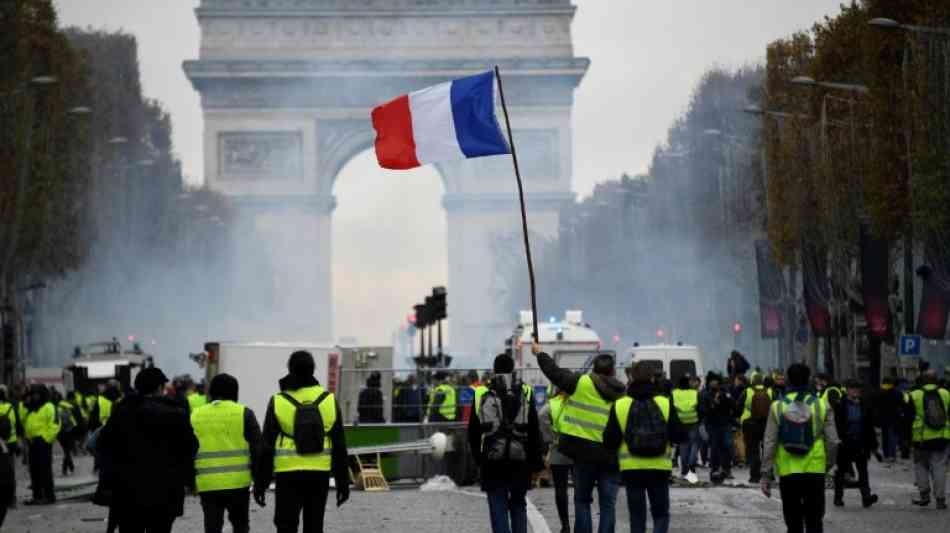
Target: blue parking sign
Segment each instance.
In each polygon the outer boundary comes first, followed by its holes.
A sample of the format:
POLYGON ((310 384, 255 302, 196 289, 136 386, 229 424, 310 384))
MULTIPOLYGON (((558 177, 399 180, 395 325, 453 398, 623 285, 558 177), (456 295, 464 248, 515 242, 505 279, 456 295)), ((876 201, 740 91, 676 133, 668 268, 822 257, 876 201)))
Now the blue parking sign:
POLYGON ((904 356, 920 357, 921 353, 922 337, 918 335, 905 335, 900 337, 899 350, 899 355, 904 356))

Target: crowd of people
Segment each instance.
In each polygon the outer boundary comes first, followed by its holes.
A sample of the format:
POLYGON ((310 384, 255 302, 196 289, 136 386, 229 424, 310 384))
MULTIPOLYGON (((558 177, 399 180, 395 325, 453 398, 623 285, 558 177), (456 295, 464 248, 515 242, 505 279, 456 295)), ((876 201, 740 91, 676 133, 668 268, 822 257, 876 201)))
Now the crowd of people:
MULTIPOLYGON (((595 356, 587 373, 565 369, 534 345, 538 366, 551 385, 545 402, 538 406, 534 389, 521 381, 510 353, 497 355, 491 373, 465 373, 460 378, 442 370, 428 386, 418 386, 413 375, 395 386, 392 417, 437 422, 467 421, 468 444, 487 503, 493 533, 527 533, 527 494, 543 471, 549 471, 562 532, 593 532, 595 489, 599 508, 598 533, 614 532, 618 486, 624 485, 632 532, 645 532, 649 513, 655 533, 665 533, 670 525, 670 486, 677 474, 693 484, 699 469, 708 469, 708 482, 719 485, 733 478, 733 467, 745 463, 749 468, 749 481, 770 497, 774 483, 779 485, 785 521, 790 532, 821 532, 827 479, 834 483, 833 505, 844 506, 847 487, 857 487, 863 508, 877 503, 867 466, 872 457, 885 464, 913 456, 916 488, 912 504, 946 509, 945 481, 950 428, 948 383, 928 368, 914 382, 886 377, 879 388, 867 388, 857 379, 842 383, 795 363, 783 373, 752 369, 738 351, 730 355, 727 374, 683 375, 674 383, 646 362, 627 366, 623 382, 611 353, 595 356), (571 525, 568 486, 572 479, 574 521, 571 525)), ((171 382, 159 368, 143 368, 129 388, 112 379, 93 390, 60 392, 39 384, 0 390, 0 524, 15 498, 14 462, 18 456, 28 468, 32 495, 25 505, 47 505, 55 502, 53 448, 57 442, 63 451, 61 471, 65 477, 75 472, 74 454, 92 453, 99 481, 93 502, 110 508, 106 533, 170 532, 175 519, 183 515, 185 494, 199 494, 207 533, 221 533, 226 514, 235 533, 248 532, 250 499, 264 507, 271 484, 276 485, 274 522, 279 533, 321 531, 332 479, 338 507, 348 500, 350 479, 342 416, 336 398, 315 379, 313 356, 297 351, 288 358, 288 374, 278 382, 260 425, 255 412, 239 403, 239 384, 232 375, 218 374, 206 385, 181 376, 171 382)), ((385 422, 380 374, 372 373, 360 394, 359 417, 362 422, 385 422)))
POLYGON ((919 492, 910 503, 927 507, 935 499, 937 510, 946 510, 945 483, 950 427, 950 394, 947 381, 939 381, 935 372, 928 369, 912 383, 888 377, 873 390, 852 379, 840 385, 823 373, 813 377, 807 365, 793 364, 783 373, 751 369, 738 351, 729 356, 728 375, 680 376, 675 384, 644 362, 626 368, 626 384, 617 379, 614 358, 607 353, 594 358, 589 372, 579 373, 562 368, 535 344, 538 365, 552 385, 547 401, 538 411, 526 386, 518 381, 510 354, 499 354, 468 424, 469 443, 480 469, 481 488, 487 493, 492 533, 527 533, 526 494, 538 474, 548 466, 562 533, 571 532, 568 483, 573 477, 574 533, 594 532, 592 508, 596 488, 599 511, 598 533, 615 531, 615 508, 619 485, 624 485, 632 533, 645 532, 649 512, 655 533, 665 533, 670 527, 670 487, 676 473, 695 483, 697 467, 709 468, 709 481, 715 485, 733 478, 732 467, 745 462, 749 468, 750 482, 771 498, 773 484, 779 485, 785 524, 790 532, 822 532, 826 479, 833 479, 835 506, 845 506, 845 489, 856 485, 864 509, 877 503, 867 469, 871 456, 886 464, 896 462, 898 449, 905 459, 913 452, 915 484, 919 492))
POLYGON ((235 533, 248 533, 250 498, 264 508, 270 484, 276 485, 274 522, 279 533, 297 532, 301 522, 305 533, 323 532, 323 519, 331 478, 335 481, 337 506, 348 500, 350 480, 342 420, 335 397, 314 378, 315 362, 310 353, 301 351, 290 355, 287 374, 277 385, 260 426, 255 412, 238 402, 239 384, 233 376, 218 373, 206 387, 181 377, 170 381, 156 366, 143 369, 134 378, 134 386, 124 388, 114 379, 85 394, 72 390, 65 396, 42 385, 15 388, 12 395, 0 388, 0 527, 9 506, 16 504, 15 457, 20 456, 29 469, 32 497, 25 505, 49 505, 56 501, 53 479, 53 446, 57 441, 63 449, 63 476, 75 471, 74 453, 92 453, 99 482, 92 503, 108 507, 107 533, 169 533, 176 519, 183 515, 186 494, 199 495, 207 533, 221 533, 226 515, 235 533))

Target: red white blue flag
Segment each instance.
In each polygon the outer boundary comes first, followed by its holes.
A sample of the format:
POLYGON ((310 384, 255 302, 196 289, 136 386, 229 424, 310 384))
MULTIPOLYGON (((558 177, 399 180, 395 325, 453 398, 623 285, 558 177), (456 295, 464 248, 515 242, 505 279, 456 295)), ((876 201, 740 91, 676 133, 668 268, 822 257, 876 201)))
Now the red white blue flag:
POLYGON ((510 148, 500 127, 495 112, 495 74, 492 71, 440 84, 404 95, 372 109, 372 121, 376 134, 375 149, 379 165, 384 168, 398 170, 409 169, 427 164, 493 155, 510 154, 510 148))

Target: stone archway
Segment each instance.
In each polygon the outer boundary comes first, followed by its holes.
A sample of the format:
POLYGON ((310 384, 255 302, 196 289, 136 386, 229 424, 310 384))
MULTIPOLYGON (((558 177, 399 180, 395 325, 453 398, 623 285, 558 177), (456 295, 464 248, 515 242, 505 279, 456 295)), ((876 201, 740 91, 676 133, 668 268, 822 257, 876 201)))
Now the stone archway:
MULTIPOLYGON (((201 29, 200 59, 184 63, 185 72, 201 95, 205 127, 205 181, 210 187, 231 196, 272 240, 277 254, 284 247, 296 251, 294 264, 285 266, 274 289, 294 307, 312 309, 290 334, 314 340, 332 340, 332 307, 330 271, 330 224, 335 201, 332 193, 335 177, 348 160, 372 145, 373 133, 368 113, 377 104, 415 89, 501 66, 524 174, 533 231, 553 237, 557 232, 559 207, 571 199, 571 114, 574 92, 590 62, 574 56, 570 28, 575 9, 568 0, 292 0, 203 0, 196 12, 201 29), (284 232, 288 225, 309 231, 284 232)), ((495 235, 518 229, 517 199, 509 159, 499 156, 439 166, 447 213, 452 350, 456 355, 484 355, 498 350, 512 323, 489 290, 492 269, 484 267, 495 235)))

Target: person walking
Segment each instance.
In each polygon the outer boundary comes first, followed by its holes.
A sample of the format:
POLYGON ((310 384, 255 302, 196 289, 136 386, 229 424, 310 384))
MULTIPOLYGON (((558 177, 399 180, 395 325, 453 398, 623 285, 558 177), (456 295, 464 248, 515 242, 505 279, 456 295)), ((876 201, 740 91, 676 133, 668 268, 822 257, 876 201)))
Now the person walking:
POLYGON ((597 488, 600 513, 598 533, 613 533, 615 529, 615 505, 619 481, 619 472, 616 455, 603 445, 603 432, 606 426, 612 403, 625 395, 625 386, 615 378, 615 362, 612 355, 604 353, 593 358, 591 373, 577 373, 559 367, 548 354, 543 353, 539 344, 533 343, 532 350, 543 373, 554 386, 568 394, 561 416, 558 450, 574 460, 574 481, 575 533, 591 533, 593 529, 591 508, 594 488, 597 488))
POLYGON ((288 375, 279 381, 280 393, 274 395, 269 401, 263 425, 262 449, 254 479, 254 500, 261 506, 265 505, 267 490, 272 480, 276 481, 274 524, 278 533, 296 533, 303 517, 303 533, 322 533, 324 529, 324 518, 331 474, 334 479, 336 488, 336 502, 338 507, 348 500, 350 479, 341 413, 334 394, 324 389, 314 376, 315 364, 312 354, 305 351, 295 351, 288 360, 288 375))
POLYGON ((771 497, 770 473, 774 470, 778 477, 784 519, 788 533, 822 533, 825 510, 825 477, 830 465, 834 463, 839 441, 833 412, 827 403, 808 391, 810 374, 809 367, 796 362, 787 369, 787 386, 785 394, 772 403, 765 431, 764 444, 763 470, 766 474, 760 481, 761 490, 766 497, 771 497))
POLYGON ((834 505, 840 507, 844 505, 845 473, 852 464, 857 471, 863 507, 868 508, 878 501, 878 497, 871 493, 868 472, 869 457, 877 451, 878 445, 872 409, 867 398, 862 396, 862 385, 860 381, 853 379, 846 382, 846 394, 833 408, 835 413, 836 427, 841 442, 837 455, 837 467, 834 480, 834 505))
POLYGON ((76 433, 79 427, 81 420, 81 415, 78 410, 70 401, 62 397, 58 391, 54 390, 52 394, 52 400, 56 408, 59 421, 61 427, 57 439, 63 451, 63 459, 61 467, 61 472, 64 477, 75 471, 75 464, 73 458, 75 453, 76 433))
POLYGON ((49 390, 43 385, 35 384, 30 387, 30 394, 23 423, 24 427, 24 435, 29 451, 29 469, 32 488, 33 498, 24 504, 29 505, 47 505, 55 502, 55 497, 52 466, 53 456, 53 445, 56 441, 60 430, 60 424, 56 408, 51 400, 49 390))
POLYGON ((195 461, 195 488, 200 497, 204 518, 204 533, 221 533, 224 525, 224 515, 226 511, 234 533, 249 533, 249 489, 261 438, 260 428, 252 410, 238 403, 239 385, 237 379, 228 374, 218 374, 211 380, 209 389, 210 403, 191 412, 191 423, 199 445, 195 461))
POLYGON ((681 477, 685 477, 691 472, 695 473, 695 465, 700 444, 699 429, 699 397, 698 392, 691 384, 691 378, 688 374, 680 378, 676 388, 672 392, 672 401, 679 421, 682 425, 686 435, 684 441, 678 445, 680 471, 681 477))
POLYGON ((904 400, 902 393, 895 386, 895 379, 891 377, 885 377, 879 391, 873 397, 873 408, 874 420, 881 431, 881 442, 882 454, 887 464, 896 462, 899 443, 899 426, 902 415, 904 400))
POLYGON ((753 377, 751 386, 744 391, 744 396, 741 401, 743 409, 740 419, 746 452, 746 456, 750 471, 749 484, 758 484, 761 479, 761 448, 769 412, 773 398, 773 392, 764 386, 762 377, 759 373, 753 377))
POLYGON ((194 485, 194 458, 199 446, 186 412, 162 394, 167 378, 159 368, 150 367, 141 370, 135 378, 134 392, 115 405, 97 439, 97 453, 102 454, 108 464, 111 493, 110 507, 115 510, 120 533, 170 533, 175 519, 183 514, 186 488, 194 485))
POLYGON ((539 421, 541 434, 547 451, 547 462, 550 469, 555 493, 555 501, 561 528, 561 533, 570 533, 570 523, 568 493, 568 486, 571 473, 573 469, 573 460, 562 453, 557 449, 560 435, 560 425, 565 403, 569 396, 562 391, 556 391, 548 400, 539 413, 539 421))
POLYGON ((514 374, 514 361, 509 354, 500 354, 495 358, 493 366, 494 374, 490 387, 483 397, 478 413, 473 413, 469 420, 468 437, 475 461, 479 465, 481 476, 481 489, 486 493, 489 507, 491 529, 493 533, 528 533, 526 492, 530 489, 532 474, 543 469, 542 443, 537 412, 532 397, 526 393, 521 383, 514 374))
POLYGON ((728 388, 721 385, 722 377, 714 373, 710 373, 707 377, 707 385, 701 400, 700 407, 705 426, 709 437, 710 457, 710 481, 717 484, 732 478, 731 471, 735 455, 733 429, 736 404, 728 388))
POLYGON ((916 485, 919 491, 919 499, 913 500, 912 504, 924 507, 929 506, 932 494, 936 501, 936 508, 942 510, 947 509, 945 491, 949 433, 948 424, 948 413, 950 413, 950 392, 937 386, 937 375, 932 371, 928 371, 921 378, 922 387, 911 392, 910 397, 914 410, 914 416, 912 426, 912 435, 916 485))
POLYGON ((112 379, 107 382, 105 389, 101 394, 97 396, 91 412, 89 426, 91 431, 105 426, 111 416, 113 409, 122 398, 121 384, 116 379, 112 379))
POLYGON ((612 405, 603 436, 603 442, 606 449, 615 451, 618 455, 620 471, 627 497, 631 533, 645 533, 647 517, 647 498, 649 498, 650 512, 653 522, 653 533, 667 533, 670 523, 670 481, 672 469, 671 443, 679 442, 686 435, 678 420, 678 410, 671 405, 671 401, 657 389, 652 370, 643 362, 635 364, 631 372, 632 382, 628 390, 629 395, 618 400, 612 405))

